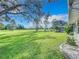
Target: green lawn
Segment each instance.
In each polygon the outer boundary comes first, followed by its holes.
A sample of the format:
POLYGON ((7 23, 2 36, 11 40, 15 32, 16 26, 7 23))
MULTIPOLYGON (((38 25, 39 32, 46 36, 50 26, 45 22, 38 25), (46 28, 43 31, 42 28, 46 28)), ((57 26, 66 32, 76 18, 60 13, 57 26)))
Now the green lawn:
POLYGON ((64 59, 63 56, 59 51, 59 45, 64 42, 66 41, 66 35, 67 37, 66 33, 62 33, 48 32, 37 32, 37 33, 31 30, 16 30, 14 31, 0 31, 0 59, 64 59))

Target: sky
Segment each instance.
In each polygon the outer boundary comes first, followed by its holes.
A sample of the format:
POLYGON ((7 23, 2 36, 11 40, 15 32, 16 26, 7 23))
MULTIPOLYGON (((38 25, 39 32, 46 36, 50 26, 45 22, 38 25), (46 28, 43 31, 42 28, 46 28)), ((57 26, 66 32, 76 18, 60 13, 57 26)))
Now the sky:
MULTIPOLYGON (((53 3, 53 2, 49 4, 50 3, 46 3, 43 8, 43 10, 42 8, 43 12, 48 13, 48 10, 51 15, 51 19, 49 21, 52 19, 57 18, 55 19, 61 20, 68 21, 68 7, 67 0, 58 0, 57 2, 53 3)), ((18 16, 16 15, 10 15, 10 17, 13 17, 11 18, 16 19, 16 22, 20 24, 24 25, 24 27, 28 28, 33 26, 33 23, 31 22, 27 23, 29 22, 24 18, 19 15, 18 16)), ((45 0, 45 1, 46 1, 47 0, 45 0)))
MULTIPOLYGON (((67 21, 68 21, 68 7, 67 0, 60 0, 57 2, 48 4, 48 3, 44 6, 43 11, 46 13, 48 13, 48 10, 51 15, 49 21, 49 22, 53 20, 52 19, 62 20, 67 21)), ((31 21, 26 27, 33 27, 33 25, 31 21)), ((41 20, 43 21, 43 17, 41 20)), ((43 24, 42 26, 44 26, 43 24)), ((46 1, 47 0, 45 0, 45 1, 46 1)))
POLYGON ((58 0, 58 2, 53 3, 53 2, 49 4, 46 4, 43 10, 45 12, 47 13, 50 9, 50 13, 53 15, 62 14, 67 14, 68 12, 68 7, 67 0, 58 0))

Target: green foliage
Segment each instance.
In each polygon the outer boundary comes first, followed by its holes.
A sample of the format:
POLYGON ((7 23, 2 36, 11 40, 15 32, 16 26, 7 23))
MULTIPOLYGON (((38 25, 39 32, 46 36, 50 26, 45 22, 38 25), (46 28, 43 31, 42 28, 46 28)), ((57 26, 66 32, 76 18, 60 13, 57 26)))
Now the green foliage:
POLYGON ((75 39, 73 35, 74 35, 73 30, 74 24, 71 24, 66 26, 66 31, 68 35, 69 33, 69 36, 67 38, 67 42, 68 44, 73 46, 77 46, 76 41, 75 43, 75 39))
POLYGON ((77 46, 77 45, 73 36, 68 36, 67 41, 67 43, 73 46, 77 46))
POLYGON ((13 28, 16 29, 20 29, 18 30, 22 29, 26 29, 25 28, 24 26, 20 24, 13 26, 10 25, 12 24, 7 24, 4 29, 7 30, 13 30, 13 28))
POLYGON ((0 30, 3 30, 4 28, 4 24, 0 23, 0 30))
POLYGON ((56 18, 53 22, 52 20, 52 28, 56 30, 58 32, 64 32, 65 30, 65 26, 67 23, 66 22, 61 20, 56 20, 56 18))
POLYGON ((5 27, 5 29, 12 30, 13 30, 17 27, 11 24, 7 24, 5 27))
POLYGON ((16 29, 25 29, 23 25, 19 24, 16 26, 16 29))
POLYGON ((65 30, 67 33, 68 34, 73 33, 73 24, 66 26, 65 30))
POLYGON ((77 21, 78 29, 78 33, 79 31, 79 18, 77 21))

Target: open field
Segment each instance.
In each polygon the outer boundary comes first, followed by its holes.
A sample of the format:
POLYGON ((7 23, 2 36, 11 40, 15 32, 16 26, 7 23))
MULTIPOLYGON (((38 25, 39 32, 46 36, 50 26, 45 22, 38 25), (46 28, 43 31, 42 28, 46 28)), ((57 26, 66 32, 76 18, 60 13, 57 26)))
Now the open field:
POLYGON ((63 59, 63 56, 62 55, 59 51, 59 45, 64 42, 66 41, 66 35, 67 37, 66 33, 62 33, 48 32, 37 32, 37 33, 31 30, 30 31, 28 30, 17 30, 13 31, 0 31, 0 59, 63 59))

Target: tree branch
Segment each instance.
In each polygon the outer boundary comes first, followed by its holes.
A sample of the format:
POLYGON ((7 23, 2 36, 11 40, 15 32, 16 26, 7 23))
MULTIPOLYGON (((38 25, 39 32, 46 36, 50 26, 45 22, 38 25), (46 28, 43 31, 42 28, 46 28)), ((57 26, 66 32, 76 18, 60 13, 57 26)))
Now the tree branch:
POLYGON ((2 16, 2 15, 7 13, 9 11, 16 9, 18 7, 25 6, 26 7, 28 5, 24 4, 20 4, 13 6, 6 9, 2 11, 0 11, 0 16, 2 16))
POLYGON ((15 13, 11 12, 7 12, 7 14, 23 14, 28 12, 19 12, 15 13))

